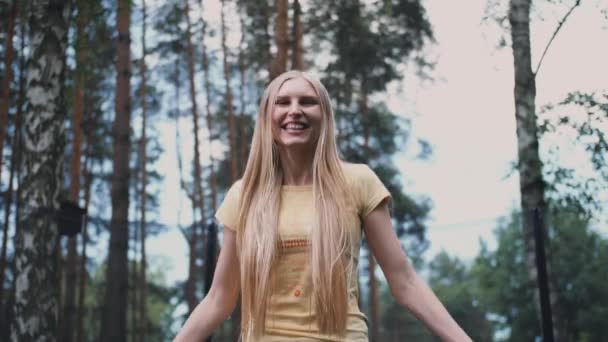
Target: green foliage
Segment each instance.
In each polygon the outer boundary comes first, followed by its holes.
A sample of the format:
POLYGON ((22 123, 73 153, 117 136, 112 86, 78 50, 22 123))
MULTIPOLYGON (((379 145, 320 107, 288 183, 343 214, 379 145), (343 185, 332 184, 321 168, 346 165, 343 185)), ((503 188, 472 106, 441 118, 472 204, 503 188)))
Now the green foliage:
MULTIPOLYGON (((456 257, 450 257, 446 252, 441 252, 428 263, 425 268, 428 275, 428 281, 437 296, 453 317, 474 341, 492 341, 493 329, 490 322, 486 317, 486 313, 480 305, 476 298, 475 281, 472 277, 471 269, 456 257)), ((383 333, 383 341, 440 341, 431 334, 426 327, 406 310, 395 303, 386 285, 383 295, 383 307, 384 311, 382 315, 383 333)))
POLYGON ((549 145, 545 163, 545 175, 548 185, 548 194, 553 201, 569 206, 576 206, 590 215, 601 215, 605 206, 598 194, 606 194, 608 190, 608 141, 606 134, 608 130, 608 93, 590 93, 572 92, 563 100, 556 104, 551 104, 544 106, 541 112, 540 130, 542 134, 542 142, 549 145), (564 152, 574 148, 579 152, 576 165, 567 165, 565 161, 564 152), (567 143, 552 142, 552 138, 557 136, 567 143), (581 171, 583 165, 589 172, 581 171))
MULTIPOLYGON (((556 284, 563 315, 568 325, 565 330, 568 334, 567 339, 572 341, 601 340, 608 334, 608 328, 601 320, 608 312, 608 288, 601 283, 608 278, 608 270, 605 266, 608 256, 608 241, 593 230, 589 220, 585 215, 571 208, 555 207, 551 212, 550 227, 550 243, 552 272, 556 284)), ((498 248, 492 252, 482 243, 482 249, 473 266, 472 274, 476 282, 476 295, 482 307, 494 317, 493 323, 496 331, 507 332, 506 341, 531 341, 538 337, 540 326, 535 310, 534 291, 536 284, 530 283, 524 260, 524 249, 519 214, 514 212, 509 219, 501 222, 496 230, 498 248)))
MULTIPOLYGON (((147 274, 147 299, 146 310, 148 332, 147 336, 150 341, 166 341, 172 338, 174 333, 171 326, 172 320, 172 315, 175 310, 175 305, 171 302, 171 298, 175 295, 175 289, 167 284, 165 271, 168 267, 167 260, 160 257, 153 257, 148 264, 149 266, 147 274)), ((103 297, 105 284, 106 263, 98 266, 87 280, 87 290, 85 298, 85 318, 84 322, 85 340, 93 342, 98 340, 99 332, 101 326, 99 318, 101 315, 103 297)), ((129 304, 127 318, 131 320, 133 307, 129 304)), ((133 285, 129 283, 129 296, 132 296, 133 285)), ((130 320, 127 325, 130 329, 132 326, 130 320)), ((128 334, 134 333, 129 330, 128 334)))

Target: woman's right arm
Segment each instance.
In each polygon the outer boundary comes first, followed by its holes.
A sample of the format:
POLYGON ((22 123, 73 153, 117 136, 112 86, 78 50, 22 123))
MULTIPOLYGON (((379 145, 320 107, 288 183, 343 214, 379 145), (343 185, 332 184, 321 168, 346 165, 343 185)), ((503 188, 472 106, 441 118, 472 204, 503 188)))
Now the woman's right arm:
POLYGON ((219 257, 210 290, 203 300, 198 304, 185 323, 176 337, 173 342, 185 342, 202 341, 210 335, 216 327, 229 317, 236 305, 238 298, 240 287, 240 279, 239 264, 236 253, 236 235, 233 229, 226 228, 224 231, 224 242, 219 257))

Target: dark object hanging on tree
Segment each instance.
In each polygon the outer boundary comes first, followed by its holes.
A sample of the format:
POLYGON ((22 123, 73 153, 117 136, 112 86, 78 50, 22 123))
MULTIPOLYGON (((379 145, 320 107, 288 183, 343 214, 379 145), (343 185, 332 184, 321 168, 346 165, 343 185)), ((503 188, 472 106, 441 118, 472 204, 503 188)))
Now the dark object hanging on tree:
POLYGON ((60 236, 67 236, 71 237, 81 232, 86 214, 86 210, 71 202, 67 201, 63 201, 60 205, 60 208, 55 217, 58 227, 60 236))
POLYGON ((541 211, 536 207, 533 212, 533 221, 535 246, 537 273, 537 279, 539 291, 539 296, 541 309, 543 341, 548 342, 554 342, 552 315, 551 309, 547 271, 546 267, 547 263, 545 252, 544 241, 545 234, 543 230, 543 219, 541 211))

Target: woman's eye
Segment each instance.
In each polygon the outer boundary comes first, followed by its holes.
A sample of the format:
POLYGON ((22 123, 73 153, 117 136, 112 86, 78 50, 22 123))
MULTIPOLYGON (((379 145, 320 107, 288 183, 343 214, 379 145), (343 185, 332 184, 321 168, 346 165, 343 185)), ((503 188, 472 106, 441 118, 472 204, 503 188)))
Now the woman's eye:
POLYGON ((305 98, 300 101, 300 104, 306 106, 310 106, 318 104, 318 103, 315 99, 309 98, 305 98))

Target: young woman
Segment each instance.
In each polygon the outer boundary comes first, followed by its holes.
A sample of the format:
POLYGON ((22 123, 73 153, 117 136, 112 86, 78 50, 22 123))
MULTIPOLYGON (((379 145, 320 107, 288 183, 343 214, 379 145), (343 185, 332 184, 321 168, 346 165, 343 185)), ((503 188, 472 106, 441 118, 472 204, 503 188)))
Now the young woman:
POLYGON ((175 341, 201 341, 229 316, 241 295, 241 332, 243 341, 368 341, 366 318, 358 308, 357 269, 360 243, 363 231, 371 249, 386 277, 395 300, 425 323, 432 332, 446 341, 470 341, 431 290, 417 274, 402 250, 392 226, 388 208, 390 194, 375 174, 365 164, 349 164, 340 159, 335 139, 335 123, 328 92, 320 82, 306 73, 291 71, 279 76, 269 84, 261 101, 250 153, 244 176, 231 187, 216 214, 216 219, 225 226, 224 240, 211 289, 187 320, 175 341))

